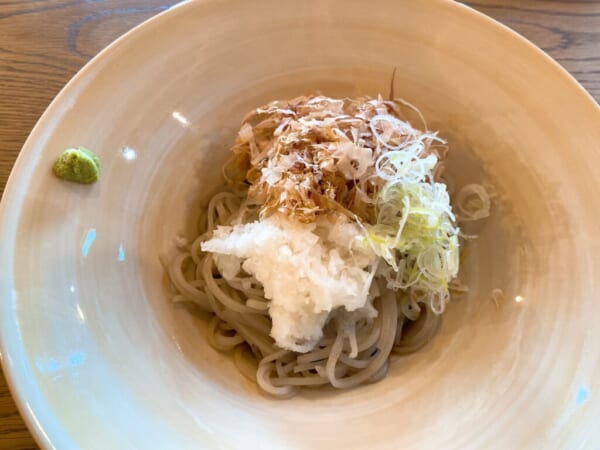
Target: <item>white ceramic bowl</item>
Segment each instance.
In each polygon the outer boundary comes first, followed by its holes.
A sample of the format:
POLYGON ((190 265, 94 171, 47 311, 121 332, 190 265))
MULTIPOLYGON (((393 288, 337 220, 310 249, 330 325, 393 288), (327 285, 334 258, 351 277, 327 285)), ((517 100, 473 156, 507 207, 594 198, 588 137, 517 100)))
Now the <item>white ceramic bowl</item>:
POLYGON ((600 443, 599 309, 600 241, 600 111, 594 102, 565 71, 528 42, 495 22, 459 4, 445 1, 232 0, 189 2, 156 17, 117 41, 86 66, 57 97, 31 134, 17 162, 2 202, 0 230, 0 330, 4 368, 22 412, 41 446, 62 449, 320 448, 503 449, 596 448, 600 443), (500 193, 492 214, 463 264, 462 276, 472 289, 466 299, 451 304, 435 341, 419 352, 394 361, 385 380, 351 391, 310 392, 284 401, 265 397, 235 370, 230 359, 212 350, 205 341, 202 321, 169 304, 159 254, 172 251, 176 234, 192 234, 194 211, 219 181, 221 164, 244 112, 267 101, 319 90, 331 96, 387 93, 392 67, 397 67, 396 93, 419 106, 434 127, 451 141, 451 168, 456 184, 487 181, 500 193), (63 148, 84 144, 100 156, 103 169, 101 181, 89 187, 56 180, 49 168, 63 148), (490 297, 494 287, 505 292, 497 307, 490 297))

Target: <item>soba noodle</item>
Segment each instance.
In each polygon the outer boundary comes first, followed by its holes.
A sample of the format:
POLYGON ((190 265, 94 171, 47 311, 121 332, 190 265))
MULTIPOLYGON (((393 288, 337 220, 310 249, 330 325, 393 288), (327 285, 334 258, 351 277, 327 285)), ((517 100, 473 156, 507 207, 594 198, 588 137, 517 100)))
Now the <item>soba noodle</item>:
POLYGON ((208 238, 217 226, 243 223, 256 219, 257 211, 245 205, 246 193, 226 188, 211 198, 206 212, 201 218, 199 237, 185 251, 173 259, 168 268, 169 277, 178 294, 174 297, 175 301, 191 302, 212 315, 208 328, 208 343, 221 352, 233 352, 233 358, 241 373, 253 380, 266 392, 277 397, 292 397, 299 388, 330 385, 336 388, 345 389, 380 380, 387 374, 391 353, 405 354, 419 349, 431 339, 439 324, 440 316, 432 312, 425 296, 417 290, 408 289, 404 292, 396 292, 386 288, 385 280, 376 278, 381 294, 373 303, 378 314, 375 320, 352 319, 352 315, 346 315, 343 320, 335 316, 326 324, 323 337, 311 352, 301 353, 279 349, 270 335, 271 321, 268 312, 268 304, 261 285, 250 276, 238 277, 227 280, 219 273, 211 254, 201 251, 200 243, 208 238))

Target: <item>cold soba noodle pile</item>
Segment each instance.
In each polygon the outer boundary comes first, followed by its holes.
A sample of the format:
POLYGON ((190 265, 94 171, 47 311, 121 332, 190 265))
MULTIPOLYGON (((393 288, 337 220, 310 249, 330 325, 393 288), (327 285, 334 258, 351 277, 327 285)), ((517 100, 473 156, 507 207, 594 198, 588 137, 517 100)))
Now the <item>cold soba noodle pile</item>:
MULTIPOLYGON (((459 231, 445 183, 439 182, 447 151, 446 142, 433 132, 419 130, 403 119, 402 109, 411 106, 402 101, 366 98, 341 100, 318 96, 305 96, 287 101, 276 101, 251 112, 244 120, 223 172, 228 185, 211 199, 201 223, 201 235, 169 265, 169 277, 178 293, 174 300, 193 302, 212 315, 207 336, 212 346, 223 351, 232 351, 237 366, 266 392, 278 396, 291 396, 302 386, 332 385, 337 388, 348 388, 383 378, 387 371, 390 354, 414 352, 431 338, 453 291, 462 289, 456 278, 459 268, 459 231)), ((487 217, 490 203, 483 187, 470 184, 457 195, 456 213, 465 221, 487 217)))

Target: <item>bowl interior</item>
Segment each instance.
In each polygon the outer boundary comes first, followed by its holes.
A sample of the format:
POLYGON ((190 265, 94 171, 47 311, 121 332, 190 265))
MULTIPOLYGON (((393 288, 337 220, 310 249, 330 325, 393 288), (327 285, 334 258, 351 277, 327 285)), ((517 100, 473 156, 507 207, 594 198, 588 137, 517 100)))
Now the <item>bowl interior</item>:
POLYGON ((462 6, 448 2, 351 1, 293 2, 192 1, 147 23, 102 53, 59 95, 32 134, 14 171, 3 204, 1 287, 12 295, 1 306, 3 351, 12 384, 40 441, 62 448, 330 448, 520 448, 552 445, 572 449, 600 438, 592 419, 600 414, 598 342, 588 325, 598 320, 598 227, 600 201, 591 194, 599 188, 599 109, 568 75, 532 46, 504 28, 462 6), (387 95, 393 67, 397 67, 395 93, 419 107, 433 128, 450 141, 449 172, 453 186, 485 182, 497 192, 491 218, 471 231, 480 236, 469 244, 460 275, 470 292, 449 306, 440 331, 431 343, 415 354, 394 359, 384 381, 349 391, 309 391, 287 401, 265 397, 236 371, 231 360, 206 344, 204 319, 168 302, 169 290, 160 258, 174 254, 176 236, 194 238, 196 214, 221 181, 220 170, 244 113, 271 100, 318 91, 330 96, 387 95), (56 180, 49 171, 55 157, 66 147, 84 145, 101 156, 102 178, 93 186, 79 186, 56 180), (503 289, 503 299, 492 301, 492 289, 503 289))

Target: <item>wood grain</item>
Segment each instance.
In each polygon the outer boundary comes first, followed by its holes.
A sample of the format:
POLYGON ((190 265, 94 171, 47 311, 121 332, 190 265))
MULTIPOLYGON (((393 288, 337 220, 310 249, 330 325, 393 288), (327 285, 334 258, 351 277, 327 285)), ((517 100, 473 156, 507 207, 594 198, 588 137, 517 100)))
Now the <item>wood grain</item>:
MULTIPOLYGON (((178 2, 167 0, 0 0, 0 194, 3 190, 12 166, 28 134, 43 111, 67 81, 94 55, 113 40, 137 24, 178 2)), ((478 0, 464 2, 511 27, 541 47, 557 60, 585 86, 598 102, 600 98, 600 0, 478 0)), ((0 371, 0 449, 31 449, 37 447, 19 415, 0 371)))

